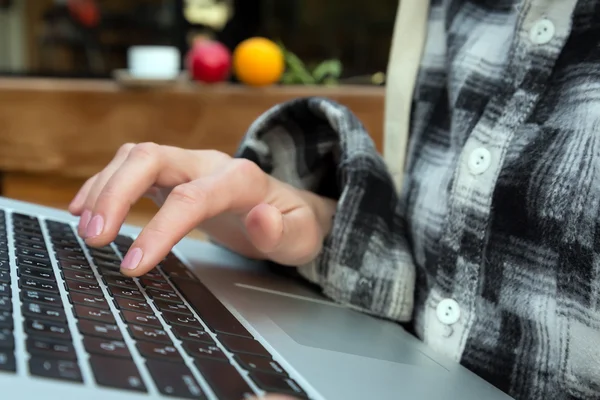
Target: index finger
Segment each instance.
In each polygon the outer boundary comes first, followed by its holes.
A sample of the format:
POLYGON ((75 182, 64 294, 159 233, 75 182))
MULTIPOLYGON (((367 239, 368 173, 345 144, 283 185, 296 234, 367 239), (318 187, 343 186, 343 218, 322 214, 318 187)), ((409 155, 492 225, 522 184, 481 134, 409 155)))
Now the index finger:
POLYGON ((139 276, 154 268, 169 252, 173 246, 198 225, 203 221, 227 211, 242 212, 261 202, 266 195, 268 188, 268 178, 257 165, 247 160, 232 160, 224 170, 204 178, 175 187, 161 208, 140 234, 131 246, 121 265, 122 273, 132 276, 139 276))

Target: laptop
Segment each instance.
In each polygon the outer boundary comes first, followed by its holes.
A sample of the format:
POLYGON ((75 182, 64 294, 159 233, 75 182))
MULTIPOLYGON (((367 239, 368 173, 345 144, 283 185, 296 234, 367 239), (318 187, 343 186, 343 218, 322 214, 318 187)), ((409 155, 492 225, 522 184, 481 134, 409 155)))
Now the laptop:
POLYGON ((283 393, 300 399, 329 400, 444 399, 501 400, 509 397, 460 365, 437 355, 395 323, 378 319, 333 303, 300 281, 276 273, 265 263, 250 261, 211 244, 186 238, 179 243, 154 270, 140 278, 128 278, 119 274, 120 261, 140 229, 126 225, 112 244, 101 248, 89 248, 76 234, 76 219, 64 211, 0 197, 0 399, 41 399, 130 400, 183 398, 238 400, 266 393, 283 393))

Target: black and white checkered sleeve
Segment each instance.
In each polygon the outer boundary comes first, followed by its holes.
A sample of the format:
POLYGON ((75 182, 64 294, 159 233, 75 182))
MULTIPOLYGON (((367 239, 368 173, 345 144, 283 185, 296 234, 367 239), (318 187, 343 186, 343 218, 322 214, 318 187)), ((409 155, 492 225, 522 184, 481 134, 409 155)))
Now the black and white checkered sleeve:
POLYGON ((325 294, 337 302, 380 316, 401 321, 409 320, 412 314, 415 279, 415 269, 406 239, 402 206, 384 162, 377 152, 371 139, 360 122, 347 108, 327 99, 313 97, 294 100, 274 107, 266 112, 252 124, 243 140, 236 156, 254 161, 266 172, 278 179, 299 188, 339 200, 331 234, 326 238, 323 250, 317 259, 307 265, 299 266, 299 272, 308 280, 321 286, 325 294))

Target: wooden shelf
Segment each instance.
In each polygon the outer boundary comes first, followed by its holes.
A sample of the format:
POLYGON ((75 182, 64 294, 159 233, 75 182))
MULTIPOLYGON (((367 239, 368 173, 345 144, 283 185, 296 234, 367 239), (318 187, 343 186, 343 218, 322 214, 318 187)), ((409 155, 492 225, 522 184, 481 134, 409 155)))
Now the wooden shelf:
POLYGON ((278 87, 257 89, 236 85, 203 86, 190 84, 170 88, 141 90, 125 89, 111 81, 52 80, 40 79, 0 79, 0 170, 58 174, 64 176, 82 178, 89 177, 106 165, 120 145, 127 142, 154 142, 189 148, 213 148, 232 154, 236 149, 249 124, 272 106, 290 99, 306 96, 325 96, 340 102, 354 111, 372 134, 377 146, 381 148, 384 89, 377 87, 278 87))

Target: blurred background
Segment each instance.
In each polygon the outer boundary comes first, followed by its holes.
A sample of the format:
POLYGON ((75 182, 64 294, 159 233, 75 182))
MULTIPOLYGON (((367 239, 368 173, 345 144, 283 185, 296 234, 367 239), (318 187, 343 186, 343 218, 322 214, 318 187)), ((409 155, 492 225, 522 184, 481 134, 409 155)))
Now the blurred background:
POLYGON ((126 51, 131 45, 152 44, 174 45, 185 55, 196 35, 207 35, 220 41, 232 50, 240 41, 253 36, 265 36, 281 42, 308 64, 335 57, 341 61, 345 77, 365 75, 385 71, 397 0, 379 0, 372 2, 361 0, 103 0, 0 0, 0 74, 7 75, 101 78, 109 77, 112 70, 126 67, 126 51))
MULTIPOLYGON (((350 108, 364 124, 378 149, 382 147, 385 73, 398 0, 138 0, 0 0, 0 195, 61 208, 66 207, 85 180, 103 169, 123 143, 153 142, 188 148, 214 149, 233 155, 249 125, 260 115, 278 103, 305 96, 328 97, 350 108), (183 78, 164 85, 150 82, 146 88, 129 84, 116 72, 128 70, 128 48, 141 45, 168 45, 179 50, 183 78), (186 78, 186 54, 193 53, 198 38, 208 38, 222 48, 195 53, 201 65, 200 75, 214 73, 209 64, 220 54, 221 59, 241 47, 240 43, 257 36, 269 38, 271 48, 269 57, 264 54, 265 45, 255 41, 240 63, 254 80, 271 80, 269 85, 253 86, 236 74, 226 75, 215 85, 186 78)), ((157 208, 148 201, 142 201, 131 210, 128 222, 141 226, 151 218, 157 208)), ((219 68, 227 74, 229 63, 219 68)))

